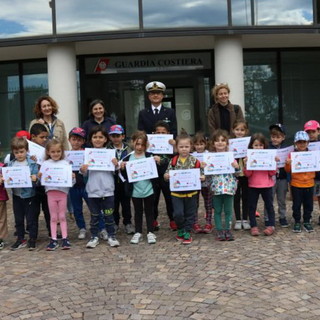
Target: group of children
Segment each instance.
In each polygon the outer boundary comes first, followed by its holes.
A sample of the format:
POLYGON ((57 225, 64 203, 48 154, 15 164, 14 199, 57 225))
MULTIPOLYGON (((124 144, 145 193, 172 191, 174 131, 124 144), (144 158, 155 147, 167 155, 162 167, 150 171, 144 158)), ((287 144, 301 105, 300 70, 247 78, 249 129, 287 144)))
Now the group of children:
MULTIPOLYGON (((115 149, 115 157, 112 161, 116 172, 91 170, 86 163, 72 174, 72 188, 47 186, 43 187, 40 183, 42 172, 35 156, 28 153, 28 139, 37 144, 45 147, 45 160, 41 166, 51 163, 62 165, 68 165, 62 143, 55 139, 48 141, 48 130, 41 124, 34 124, 25 137, 21 137, 21 132, 11 140, 12 154, 5 165, 9 167, 20 166, 29 166, 31 175, 32 188, 12 188, 13 208, 17 240, 11 247, 13 250, 28 246, 29 250, 35 250, 38 233, 39 216, 42 208, 50 238, 47 251, 55 251, 59 246, 57 228, 60 224, 62 249, 70 249, 71 245, 69 241, 66 215, 69 199, 79 232, 78 239, 85 239, 87 231, 83 211, 83 199, 87 204, 91 215, 90 228, 91 238, 85 247, 94 249, 99 243, 99 238, 106 240, 111 247, 120 246, 116 236, 120 222, 120 203, 125 233, 133 235, 129 243, 138 244, 143 238, 143 214, 146 220, 147 241, 150 245, 156 243, 157 238, 154 232, 159 229, 158 216, 158 204, 161 190, 164 196, 170 228, 177 231, 176 239, 184 244, 190 244, 192 240, 192 233, 209 233, 213 230, 212 215, 216 232, 216 239, 220 241, 231 241, 235 239, 231 231, 234 211, 236 220, 234 230, 249 229, 252 236, 260 235, 256 220, 258 199, 261 193, 265 206, 265 228, 262 232, 268 236, 273 234, 275 229, 275 211, 272 202, 276 194, 279 210, 279 222, 282 227, 288 227, 286 204, 288 183, 290 186, 293 204, 294 232, 301 232, 301 208, 303 204, 303 226, 306 231, 312 232, 311 217, 313 209, 314 189, 320 189, 320 181, 314 172, 292 173, 290 155, 286 161, 285 167, 274 170, 247 170, 247 157, 237 159, 230 163, 236 173, 226 173, 204 176, 203 171, 207 164, 203 161, 197 159, 197 155, 206 152, 225 152, 229 150, 229 138, 227 132, 217 129, 209 141, 201 131, 193 137, 184 132, 168 142, 174 146, 175 155, 156 155, 148 152, 148 137, 144 131, 136 131, 132 136, 130 145, 125 142, 124 130, 121 125, 112 125, 108 132, 101 126, 94 127, 89 133, 88 141, 85 141, 86 133, 82 128, 73 128, 69 134, 69 142, 73 151, 83 150, 85 143, 87 147, 115 149), (171 170, 192 169, 200 169, 201 190, 171 191, 169 184, 171 170), (126 167, 129 161, 153 157, 157 165, 158 177, 131 183, 128 182, 126 167), (206 213, 204 226, 200 226, 198 214, 200 193, 202 194, 206 213), (132 225, 131 200, 133 204, 135 226, 132 225), (24 239, 27 231, 29 235, 29 240, 24 239)), ((279 149, 284 147, 285 133, 283 125, 275 124, 270 127, 270 145, 262 134, 258 133, 251 136, 248 149, 279 149)), ((317 140, 320 128, 318 121, 310 120, 305 125, 304 130, 296 133, 294 139, 295 151, 308 151, 308 142, 317 140)), ((7 225, 6 202, 9 198, 1 182, 0 189, 0 250, 4 247, 4 239, 8 233, 7 225)), ((246 121, 236 121, 233 127, 233 138, 241 138, 250 135, 246 121)), ((170 134, 167 122, 160 121, 155 125, 154 134, 170 134)))

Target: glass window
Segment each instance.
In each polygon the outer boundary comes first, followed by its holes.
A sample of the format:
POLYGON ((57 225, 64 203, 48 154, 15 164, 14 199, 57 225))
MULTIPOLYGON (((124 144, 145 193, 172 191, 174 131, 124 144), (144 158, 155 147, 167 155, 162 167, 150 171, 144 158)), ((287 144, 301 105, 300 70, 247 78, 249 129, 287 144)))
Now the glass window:
POLYGON ((248 26, 252 25, 251 18, 251 0, 232 0, 231 4, 232 8, 231 7, 232 13, 232 25, 237 26, 248 26))
POLYGON ((261 132, 268 135, 268 129, 271 124, 279 121, 278 114, 279 110, 278 105, 277 76, 276 65, 276 53, 264 52, 246 52, 244 55, 244 71, 245 93, 245 115, 248 122, 251 133, 261 132))
POLYGON ((102 31, 110 31, 135 29, 139 29, 139 19, 138 0, 121 0, 121 5, 118 0, 90 0, 56 0, 56 9, 57 33, 76 33, 102 31))
POLYGON ((256 25, 309 25, 313 23, 313 0, 296 0, 292 1, 266 0, 254 0, 254 9, 255 21, 256 25))
POLYGON ((1 0, 0 23, 0 38, 8 38, 17 37, 34 36, 52 34, 52 12, 48 1, 38 0, 34 0, 26 2, 25 0, 15 0, 14 2, 11 0, 1 0))
POLYGON ((144 28, 167 28, 190 27, 220 26, 224 26, 228 25, 227 1, 215 0, 190 1, 180 0, 162 0, 160 3, 152 0, 143 0, 143 22, 144 28))

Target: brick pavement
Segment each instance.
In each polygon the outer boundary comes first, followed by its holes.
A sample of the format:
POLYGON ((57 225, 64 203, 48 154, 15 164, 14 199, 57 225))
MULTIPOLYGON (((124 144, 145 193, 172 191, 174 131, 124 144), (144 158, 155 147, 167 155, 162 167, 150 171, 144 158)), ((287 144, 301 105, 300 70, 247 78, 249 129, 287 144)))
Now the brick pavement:
MULTIPOLYGON (((320 227, 316 226, 313 234, 295 234, 289 229, 277 228, 277 233, 271 237, 262 236, 254 238, 245 231, 235 232, 236 240, 232 242, 216 242, 213 235, 195 235, 193 244, 185 247, 174 240, 174 233, 167 228, 168 223, 162 208, 161 219, 162 227, 158 234, 158 242, 154 245, 148 245, 145 240, 138 245, 129 245, 130 236, 125 235, 122 230, 117 236, 122 245, 118 248, 109 248, 103 240, 98 247, 91 250, 85 248, 86 241, 76 239, 77 233, 74 222, 69 220, 71 247, 70 251, 58 250, 54 252, 44 251, 48 241, 42 220, 39 240, 37 250, 33 252, 23 249, 12 252, 7 247, 13 243, 12 213, 10 210, 10 236, 6 247, 0 254, 0 320, 22 319, 43 320, 83 319, 87 320, 104 319, 242 319, 319 319, 320 315, 320 244, 319 239, 320 227)), ((87 213, 86 220, 90 221, 87 213)))

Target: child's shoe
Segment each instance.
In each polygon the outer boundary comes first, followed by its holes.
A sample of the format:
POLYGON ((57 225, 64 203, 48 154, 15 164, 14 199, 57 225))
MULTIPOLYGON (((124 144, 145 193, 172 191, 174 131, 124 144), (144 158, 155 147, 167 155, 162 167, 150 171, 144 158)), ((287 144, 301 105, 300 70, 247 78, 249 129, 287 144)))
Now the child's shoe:
POLYGON ((285 228, 289 226, 286 218, 281 218, 280 217, 279 222, 281 226, 281 227, 285 228))
POLYGON ((68 239, 66 238, 64 239, 62 239, 62 250, 69 250, 71 247, 71 245, 68 239))
POLYGON ((23 239, 19 239, 11 246, 11 250, 15 250, 26 247, 27 245, 27 240, 23 239))
POLYGON ((28 242, 28 247, 29 251, 32 251, 36 249, 36 240, 34 239, 29 239, 28 242))
POLYGON ((263 232, 265 234, 263 235, 270 236, 274 233, 275 229, 273 226, 269 226, 265 228, 263 232))
POLYGON ((301 223, 295 223, 292 231, 295 233, 301 233, 301 223))
POLYGON ((119 241, 115 238, 115 236, 111 237, 109 237, 108 240, 108 244, 112 247, 116 247, 120 246, 120 245, 119 241))
POLYGON ((86 229, 83 228, 79 230, 79 232, 78 239, 82 240, 86 238, 86 229))
POLYGON ((237 220, 235 223, 234 228, 234 230, 241 230, 242 228, 242 221, 241 220, 237 220))
POLYGON ((175 238, 177 239, 175 240, 182 242, 184 240, 184 236, 185 232, 183 229, 179 229, 181 230, 178 230, 177 235, 175 238))
POLYGON ((48 245, 46 249, 48 251, 55 251, 59 246, 58 242, 56 241, 58 240, 55 240, 51 239, 49 244, 48 245))
POLYGON ((311 223, 304 223, 303 225, 306 232, 310 232, 309 233, 314 231, 313 227, 312 227, 311 223))
POLYGON ((142 234, 138 232, 136 233, 135 233, 130 241, 131 244, 138 244, 141 240, 142 242, 142 234))
POLYGON ((154 220, 153 225, 154 231, 159 231, 160 227, 160 223, 156 220, 154 220))
POLYGON ((221 231, 217 231, 217 235, 216 240, 220 241, 224 241, 226 240, 225 233, 224 231, 220 230, 221 231))
POLYGON ((203 232, 206 234, 208 234, 212 232, 213 226, 210 224, 206 224, 203 229, 203 232))
POLYGON ((194 224, 193 227, 193 231, 196 235, 197 234, 202 232, 202 229, 200 225, 198 224, 194 224))
POLYGON ((147 238, 148 244, 155 244, 156 242, 156 235, 154 233, 150 232, 147 234, 147 238))
POLYGON ((259 236, 260 234, 258 227, 252 227, 250 232, 252 236, 259 236))
POLYGON ((0 239, 0 250, 4 249, 4 243, 3 239, 0 239))
POLYGON ((126 225, 125 225, 124 229, 125 229, 126 234, 133 234, 135 233, 135 229, 133 225, 130 223, 126 225))
POLYGON ((251 229, 251 225, 250 224, 247 220, 243 220, 242 222, 242 226, 244 230, 250 230, 251 229))
POLYGON ((100 232, 100 238, 106 241, 108 240, 108 234, 106 230, 107 229, 102 229, 100 232))
POLYGON ((190 232, 185 232, 184 234, 184 238, 182 242, 182 244, 187 245, 192 243, 192 238, 190 232))
POLYGON ((172 220, 171 222, 170 220, 170 225, 169 225, 171 230, 174 231, 176 231, 178 228, 174 220, 172 220))
POLYGON ((234 241, 234 237, 230 230, 225 230, 225 240, 228 241, 234 241))
POLYGON ((89 241, 86 246, 86 248, 95 248, 99 243, 99 238, 97 237, 92 237, 89 241))

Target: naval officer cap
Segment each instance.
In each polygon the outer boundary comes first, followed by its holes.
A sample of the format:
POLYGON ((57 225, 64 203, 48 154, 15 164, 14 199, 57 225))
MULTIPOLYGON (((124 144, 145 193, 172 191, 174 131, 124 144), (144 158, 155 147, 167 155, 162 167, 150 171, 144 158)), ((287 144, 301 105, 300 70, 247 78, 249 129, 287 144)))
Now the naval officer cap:
POLYGON ((166 86, 161 82, 157 81, 153 81, 149 83, 148 83, 145 88, 147 92, 164 92, 166 90, 166 86))

